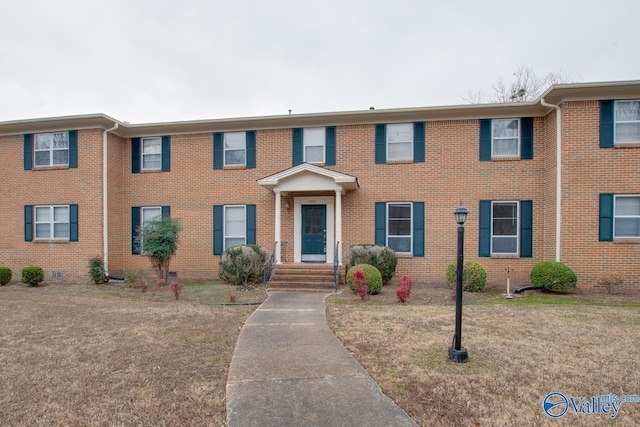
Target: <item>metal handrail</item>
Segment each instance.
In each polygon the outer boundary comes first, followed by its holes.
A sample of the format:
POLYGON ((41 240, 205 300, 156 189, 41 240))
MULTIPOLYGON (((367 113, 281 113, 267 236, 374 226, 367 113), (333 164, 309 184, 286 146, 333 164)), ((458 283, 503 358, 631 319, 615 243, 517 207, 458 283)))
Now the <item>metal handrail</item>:
POLYGON ((278 242, 276 241, 271 252, 270 256, 264 265, 264 270, 263 283, 265 287, 268 287, 272 279, 276 266, 275 257, 277 246, 278 248, 278 242))
POLYGON ((334 253, 334 291, 338 292, 337 291, 338 283, 338 272, 340 257, 340 247, 342 242, 338 241, 336 243, 336 249, 334 253))

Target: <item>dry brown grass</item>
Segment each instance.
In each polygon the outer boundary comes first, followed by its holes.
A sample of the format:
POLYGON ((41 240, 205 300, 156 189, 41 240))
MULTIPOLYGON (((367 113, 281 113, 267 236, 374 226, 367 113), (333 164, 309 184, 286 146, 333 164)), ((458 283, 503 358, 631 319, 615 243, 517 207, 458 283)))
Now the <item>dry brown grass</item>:
MULTIPOLYGON (((577 415, 571 412, 558 420, 549 419, 542 410, 542 401, 549 392, 558 391, 573 397, 588 397, 606 394, 640 394, 640 361, 637 355, 640 339, 640 295, 629 291, 610 296, 596 291, 583 291, 562 295, 530 293, 507 302, 499 292, 464 294, 462 345, 469 351, 470 363, 462 364, 446 361, 454 330, 455 308, 447 287, 429 287, 416 285, 408 305, 395 302, 394 287, 385 287, 382 294, 364 303, 348 292, 328 298, 328 323, 335 333, 381 386, 383 390, 423 426, 444 425, 609 425, 612 421, 604 415, 577 415)), ((640 403, 624 403, 615 421, 616 425, 638 425, 640 421, 640 403)))
POLYGON ((240 327, 256 306, 212 306, 217 303, 228 302, 230 293, 235 293, 238 301, 264 300, 263 291, 237 292, 233 287, 203 283, 185 286, 180 300, 176 301, 168 287, 145 293, 123 285, 55 285, 33 288, 14 283, 0 288, 0 425, 7 426, 116 426, 149 425, 157 426, 200 425, 220 426, 225 424, 225 390, 228 368, 240 327))

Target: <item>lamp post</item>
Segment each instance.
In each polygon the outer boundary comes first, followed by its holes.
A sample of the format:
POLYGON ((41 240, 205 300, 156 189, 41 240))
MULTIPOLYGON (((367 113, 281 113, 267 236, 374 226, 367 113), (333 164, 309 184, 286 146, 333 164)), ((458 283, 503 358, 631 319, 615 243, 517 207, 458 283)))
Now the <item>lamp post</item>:
POLYGON ((462 310, 462 289, 464 250, 464 224, 466 220, 468 212, 466 208, 461 203, 459 207, 455 209, 454 213, 455 219, 458 225, 457 252, 456 296, 456 319, 455 332, 449 352, 449 359, 462 363, 468 362, 468 354, 467 350, 461 347, 462 310))

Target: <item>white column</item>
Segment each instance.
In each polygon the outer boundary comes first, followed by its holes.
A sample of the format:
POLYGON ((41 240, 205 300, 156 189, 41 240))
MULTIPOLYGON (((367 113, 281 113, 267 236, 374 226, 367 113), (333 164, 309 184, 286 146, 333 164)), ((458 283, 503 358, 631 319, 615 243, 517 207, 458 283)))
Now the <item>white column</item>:
POLYGON ((335 210, 335 224, 336 230, 335 234, 336 236, 336 245, 339 249, 338 257, 339 265, 342 265, 342 255, 341 257, 342 249, 342 209, 341 196, 342 190, 335 190, 336 199, 335 210), (340 242, 338 247, 337 243, 340 242))
POLYGON ((275 242, 277 242, 275 245, 275 259, 277 264, 281 264, 281 255, 280 251, 281 243, 281 194, 279 190, 274 190, 276 196, 275 205, 275 242))

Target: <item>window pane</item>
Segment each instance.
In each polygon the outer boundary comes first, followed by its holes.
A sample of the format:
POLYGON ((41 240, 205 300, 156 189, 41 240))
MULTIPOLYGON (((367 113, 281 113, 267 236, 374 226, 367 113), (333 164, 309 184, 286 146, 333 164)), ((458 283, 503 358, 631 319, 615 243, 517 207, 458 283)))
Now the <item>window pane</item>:
POLYGON ((387 154, 388 160, 410 160, 412 157, 411 149, 412 150, 412 143, 388 143, 388 149, 387 154))
POLYGON ((65 206, 63 207, 54 207, 54 222, 69 222, 69 208, 65 206))
POLYGON ((394 220, 390 219, 389 222, 388 236, 411 236, 411 220, 394 220))
POLYGON ((304 128, 303 131, 303 136, 304 146, 324 146, 325 142, 325 128, 304 128))
POLYGON ((161 154, 149 154, 147 155, 143 155, 143 169, 160 169, 161 167, 161 163, 162 159, 161 154))
POLYGON ((231 236, 236 237, 245 235, 244 207, 240 206, 236 207, 226 207, 225 210, 224 221, 225 219, 225 236, 231 236))
POLYGON ((144 139, 143 140, 143 153, 146 154, 152 154, 161 153, 161 138, 146 138, 144 139))
POLYGON ((311 163, 320 163, 324 161, 324 146, 311 146, 305 148, 305 161, 311 163))
POLYGON ((143 208, 142 211, 142 217, 143 225, 155 218, 160 218, 162 213, 161 212, 161 208, 143 208))
POLYGON ((494 139, 492 145, 492 154, 494 157, 503 156, 518 156, 518 139, 494 139))
POLYGON ((54 150, 53 153, 53 164, 56 165, 64 165, 68 164, 69 153, 68 150, 54 150))
POLYGON ((409 123, 403 124, 390 124, 386 126, 387 143, 396 143, 400 142, 411 143, 413 142, 413 124, 409 123))
POLYGON ((640 142, 640 122, 638 123, 616 123, 616 134, 615 138, 617 143, 634 142, 640 142))
POLYGON ((636 101, 620 102, 620 101, 615 104, 616 117, 616 121, 640 121, 640 101, 636 101))
POLYGON ((411 219, 411 204, 389 204, 389 219, 411 219))
POLYGON ((225 150, 225 165, 245 165, 245 150, 225 150))
POLYGON ((54 224, 54 238, 68 238, 69 236, 69 224, 68 222, 66 223, 58 223, 54 224))
POLYGON ((615 202, 615 208, 616 216, 640 216, 640 196, 635 197, 616 197, 615 202))
POLYGON ((388 246, 392 249, 397 252, 404 253, 412 253, 411 242, 411 237, 394 237, 388 236, 388 246))
POLYGON ((50 134, 36 134, 35 137, 35 148, 36 150, 40 150, 44 149, 47 150, 51 148, 51 144, 53 137, 53 135, 49 133, 50 134))
POLYGON ((243 245, 245 244, 245 239, 243 238, 226 238, 225 241, 225 249, 227 249, 234 246, 243 245))
POLYGON ((69 147, 68 132, 63 132, 65 133, 54 133, 53 136, 53 149, 67 148, 69 147))
POLYGON ((36 166, 45 166, 50 164, 50 151, 36 151, 35 154, 35 162, 36 166))
POLYGON ((516 138, 519 136, 518 129, 519 120, 515 119, 509 120, 492 120, 493 128, 493 138, 516 138))
POLYGON ((493 237, 492 242, 492 253, 517 253, 517 237, 493 237))
POLYGON ((36 207, 36 222, 49 222, 51 221, 50 212, 50 208, 48 207, 36 207))
POLYGON ((50 238, 50 224, 48 223, 45 223, 41 224, 36 224, 35 230, 36 232, 36 238, 50 238))
POLYGON ((640 218, 615 218, 615 237, 640 237, 640 218))
POLYGON ((244 150, 245 147, 246 137, 244 132, 235 132, 231 133, 224 133, 224 149, 240 149, 244 150))

